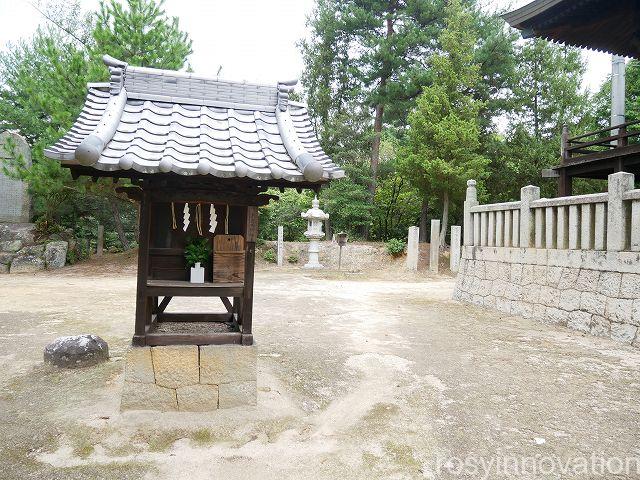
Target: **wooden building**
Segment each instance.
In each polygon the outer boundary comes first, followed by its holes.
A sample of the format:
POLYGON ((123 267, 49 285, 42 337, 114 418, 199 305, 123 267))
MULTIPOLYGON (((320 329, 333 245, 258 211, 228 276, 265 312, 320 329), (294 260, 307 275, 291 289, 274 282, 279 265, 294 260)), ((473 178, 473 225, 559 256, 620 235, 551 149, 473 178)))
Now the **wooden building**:
MULTIPOLYGON (((502 17, 512 26, 521 31, 524 38, 538 37, 572 46, 607 52, 617 55, 640 59, 640 0, 536 0, 502 17)), ((549 171, 543 172, 544 176, 557 177, 559 182, 558 192, 560 196, 571 195, 572 178, 578 177, 583 178, 606 179, 609 174, 622 171, 640 174, 640 122, 631 122, 612 126, 598 131, 571 137, 567 128, 563 133, 560 164, 549 171)))
POLYGON ((295 82, 283 82, 273 86, 214 80, 187 73, 130 66, 124 62, 105 56, 111 77, 109 83, 90 84, 84 108, 71 130, 44 153, 49 158, 58 160, 76 176, 111 177, 116 181, 126 179, 119 189, 140 203, 140 229, 134 345, 207 344, 251 344, 255 245, 258 229, 258 208, 276 197, 264 193, 269 187, 318 189, 324 182, 344 176, 344 172, 334 165, 320 147, 304 104, 288 101, 295 82), (168 313, 166 309, 173 297, 219 297, 224 305, 225 313, 168 313), (205 265, 205 283, 191 283, 184 251, 190 243, 213 251, 205 265))

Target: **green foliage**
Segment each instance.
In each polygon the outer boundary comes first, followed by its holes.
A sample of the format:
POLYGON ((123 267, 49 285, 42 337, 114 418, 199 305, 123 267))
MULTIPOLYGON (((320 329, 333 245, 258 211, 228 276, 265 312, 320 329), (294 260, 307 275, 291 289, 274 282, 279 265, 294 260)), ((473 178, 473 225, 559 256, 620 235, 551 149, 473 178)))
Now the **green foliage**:
POLYGON ((267 249, 263 254, 263 259, 268 262, 271 263, 275 263, 277 262, 277 258, 276 253, 273 249, 267 249))
POLYGON ((292 189, 287 189, 284 193, 280 193, 276 190, 268 192, 279 196, 279 200, 270 202, 268 205, 259 209, 260 219, 259 231, 261 238, 265 239, 272 240, 277 238, 277 226, 283 225, 284 241, 302 241, 306 239, 303 234, 306 229, 307 222, 301 217, 301 213, 309 209, 313 198, 313 193, 309 191, 305 191, 298 193, 292 189))
POLYGON ((470 13, 463 9, 459 0, 451 0, 446 7, 446 25, 439 37, 443 52, 431 58, 432 70, 439 82, 424 88, 415 108, 409 115, 409 128, 406 145, 399 155, 399 171, 423 196, 434 194, 441 198, 444 206, 443 231, 447 229, 448 202, 452 199, 458 201, 464 193, 466 181, 470 178, 481 180, 485 175, 485 168, 488 161, 480 152, 480 129, 477 117, 482 104, 469 93, 479 83, 479 66, 474 63, 474 46, 476 42, 470 13))
POLYGON ((330 183, 328 187, 322 190, 320 198, 323 210, 330 215, 331 226, 334 231, 345 231, 352 237, 362 237, 361 232, 370 226, 372 221, 371 210, 371 203, 369 195, 365 187, 354 182, 351 178, 347 177, 330 183))
POLYGON ((207 237, 201 238, 187 238, 187 245, 185 246, 184 255, 188 266, 193 267, 196 263, 200 263, 202 267, 206 264, 211 256, 212 250, 211 240, 207 237))
POLYGON ((386 247, 387 253, 392 256, 395 257, 399 256, 403 254, 406 248, 406 244, 403 240, 392 238, 386 242, 386 247))
MULTIPOLYGON (((178 70, 184 67, 187 59, 192 52, 192 42, 187 33, 180 30, 178 17, 167 17, 163 8, 164 0, 158 2, 151 0, 126 0, 126 6, 117 0, 101 1, 100 8, 95 17, 95 27, 92 33, 94 41, 92 52, 93 56, 99 59, 105 53, 137 66, 178 70)), ((103 76, 107 75, 103 70, 103 76)))
MULTIPOLYGON (((147 0, 128 0, 122 4, 115 2, 101 2, 99 14, 83 15, 78 1, 49 3, 45 14, 50 22, 40 27, 31 38, 9 46, 0 56, 0 129, 16 129, 26 138, 32 149, 32 168, 26 168, 19 158, 11 158, 4 167, 11 175, 29 182, 35 220, 43 231, 55 231, 58 225, 71 228, 86 215, 93 216, 105 226, 105 239, 108 245, 115 226, 115 215, 109 205, 116 197, 113 184, 104 182, 92 183, 85 180, 72 180, 67 168, 62 168, 59 162, 46 159, 42 149, 52 144, 68 131, 81 110, 85 97, 88 82, 108 79, 109 74, 101 59, 102 54, 107 53, 134 64, 164 68, 182 68, 191 52, 191 42, 186 33, 179 30, 177 19, 167 17, 158 3, 147 0)), ((130 202, 117 199, 126 238, 134 238, 135 208, 130 202)), ((121 247, 124 238, 119 238, 118 243, 108 247, 112 250, 121 247)))
POLYGON ((297 264, 299 261, 299 253, 298 251, 294 251, 290 253, 287 258, 288 263, 293 264, 297 264))

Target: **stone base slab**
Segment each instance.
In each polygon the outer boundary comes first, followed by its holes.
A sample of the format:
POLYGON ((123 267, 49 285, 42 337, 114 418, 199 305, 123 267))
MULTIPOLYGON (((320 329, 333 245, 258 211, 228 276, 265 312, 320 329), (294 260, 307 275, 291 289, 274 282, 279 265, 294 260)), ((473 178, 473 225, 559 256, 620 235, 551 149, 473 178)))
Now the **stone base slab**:
POLYGON ((121 402, 121 410, 144 410, 204 412, 218 409, 245 406, 255 406, 257 401, 257 347, 240 345, 209 345, 205 346, 187 345, 144 347, 131 347, 126 355, 125 376, 121 402))

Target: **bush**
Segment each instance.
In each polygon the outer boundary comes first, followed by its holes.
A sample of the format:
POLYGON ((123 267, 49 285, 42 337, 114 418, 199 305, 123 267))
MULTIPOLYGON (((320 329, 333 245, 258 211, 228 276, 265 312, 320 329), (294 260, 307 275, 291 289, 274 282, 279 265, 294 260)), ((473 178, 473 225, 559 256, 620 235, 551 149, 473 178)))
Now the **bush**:
POLYGON ((392 238, 387 242, 386 247, 387 251, 391 256, 396 257, 401 255, 404 253, 406 245, 405 242, 399 239, 392 238))
POLYGON ((297 264, 299 261, 299 254, 296 250, 296 252, 292 252, 287 258, 287 261, 292 264, 297 264))
POLYGON ((273 249, 269 249, 264 252, 263 256, 264 260, 270 263, 276 263, 277 259, 275 251, 273 249))

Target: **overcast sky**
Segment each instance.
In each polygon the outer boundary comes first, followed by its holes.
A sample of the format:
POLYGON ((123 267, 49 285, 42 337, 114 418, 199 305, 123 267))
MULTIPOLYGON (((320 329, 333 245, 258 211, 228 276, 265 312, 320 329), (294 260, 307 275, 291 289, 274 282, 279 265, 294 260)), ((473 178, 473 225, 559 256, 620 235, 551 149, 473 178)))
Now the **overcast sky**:
MULTIPOLYGON (((221 78, 273 84, 279 80, 299 77, 302 69, 302 61, 297 42, 306 35, 306 17, 313 8, 314 0, 166 0, 166 10, 169 15, 179 17, 181 28, 189 33, 193 41, 191 64, 195 72, 204 75, 215 76, 218 69, 222 65, 221 78)), ((30 36, 40 22, 45 21, 27 0, 0 0, 0 48, 6 48, 6 43, 30 36)), ((589 65, 584 87, 596 90, 610 71, 610 56, 604 54, 584 52, 589 65)), ((508 6, 519 7, 530 0, 483 0, 491 10, 508 6)), ((96 8, 98 0, 82 0, 83 6, 88 10, 96 8)))

